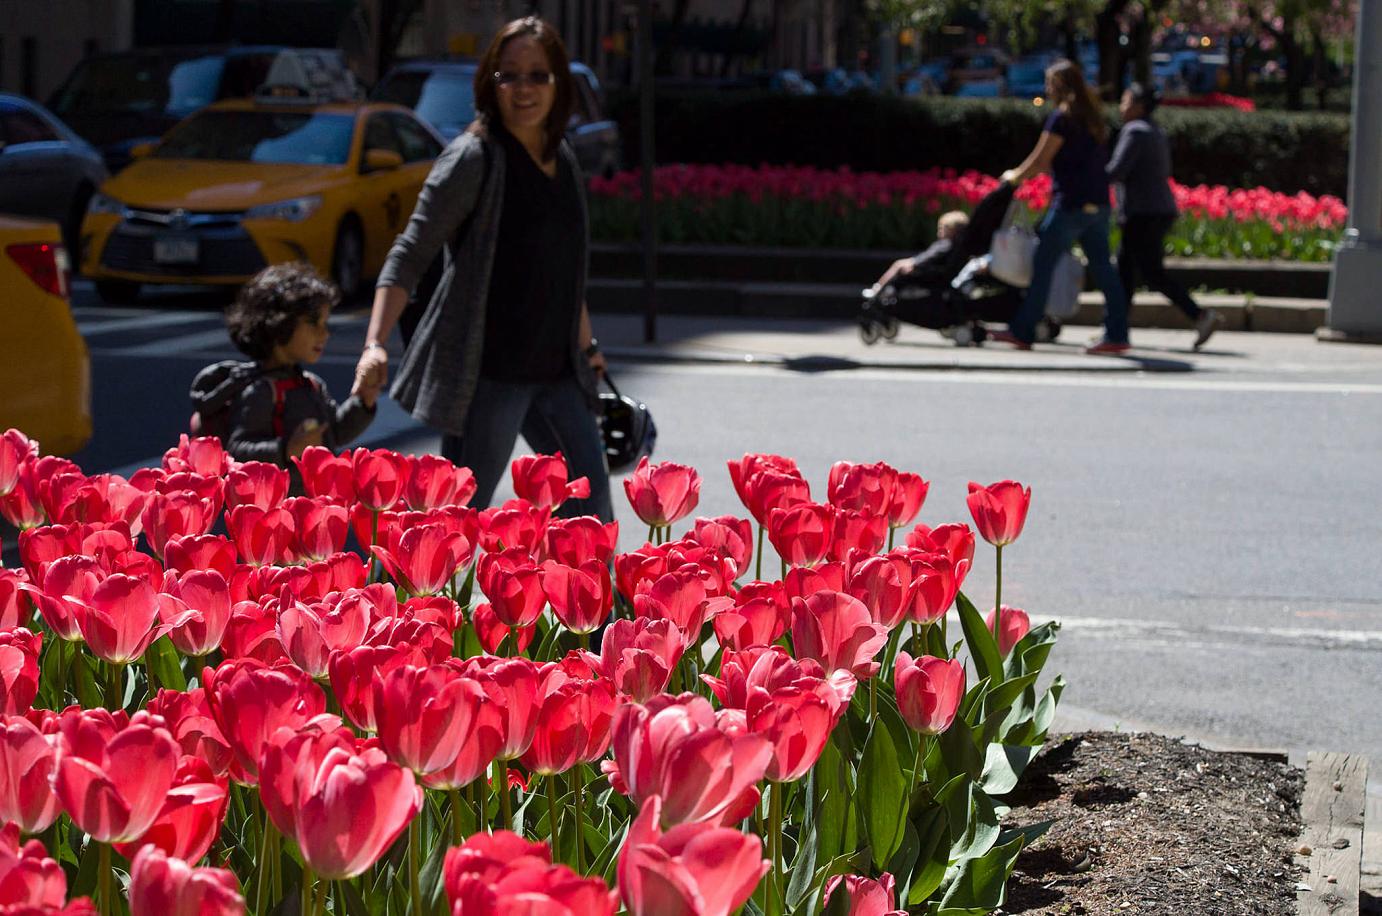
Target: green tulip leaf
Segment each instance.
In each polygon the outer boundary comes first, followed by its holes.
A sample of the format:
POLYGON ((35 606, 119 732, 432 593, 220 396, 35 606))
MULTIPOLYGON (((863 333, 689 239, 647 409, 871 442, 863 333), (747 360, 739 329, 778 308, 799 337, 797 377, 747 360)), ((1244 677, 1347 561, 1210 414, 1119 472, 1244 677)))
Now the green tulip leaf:
POLYGON ((792 864, 790 877, 786 890, 786 903, 789 911, 795 911, 810 893, 817 859, 817 844, 816 840, 817 822, 809 818, 804 821, 807 825, 805 832, 802 837, 798 854, 792 864))
POLYGON ((145 661, 160 687, 172 689, 181 692, 186 692, 187 682, 181 667, 177 651, 170 640, 165 637, 153 642, 146 652, 145 661))
POLYGON ((836 746, 836 741, 833 736, 826 744, 813 770, 813 789, 818 795, 816 826, 817 861, 832 861, 844 851, 843 847, 846 816, 848 812, 848 796, 840 753, 836 746))
POLYGON ((999 682, 1003 679, 1003 664, 994 635, 988 628, 979 612, 963 593, 958 593, 956 603, 961 623, 976 671, 980 678, 988 678, 992 681, 999 682))
POLYGON ((973 732, 970 727, 962 718, 957 716, 950 726, 939 738, 939 743, 946 770, 952 774, 966 774, 970 779, 978 780, 982 774, 984 759, 983 755, 976 746, 973 732))
POLYGON ((1037 839, 1046 833, 1054 824, 1054 820, 1046 820, 1020 827, 1005 828, 1000 835, 998 843, 1002 845, 1006 844, 1016 837, 1021 836, 1024 841, 1024 847, 1029 846, 1037 839))
POLYGON ((907 906, 916 906, 926 901, 942 883, 949 864, 950 837, 947 810, 942 803, 929 808, 915 823, 919 842, 918 856, 906 888, 899 890, 899 900, 905 900, 907 906))
POLYGON ((980 782, 985 792, 991 796, 1007 794, 1015 788, 1023 771, 1035 756, 1039 748, 1028 745, 1012 745, 990 744, 987 751, 984 769, 980 782))
POLYGON ((1005 713, 1024 692, 1035 683, 1038 676, 1037 671, 1001 683, 990 690, 984 701, 984 721, 995 718, 1001 721, 1005 713))
POLYGON ((994 847, 984 854, 964 861, 941 899, 939 913, 948 916, 961 913, 989 913, 1001 906, 1005 899, 1005 886, 1025 839, 1020 836, 1006 844, 994 847))
POLYGON ((907 814, 908 776, 904 769, 890 729, 884 724, 877 723, 866 742, 858 773, 858 795, 865 830, 871 849, 874 865, 882 869, 902 843, 907 814))
POLYGON ((78 649, 75 655, 73 672, 76 696, 80 705, 85 708, 94 708, 103 706, 102 693, 96 682, 95 667, 98 663, 85 652, 78 649))

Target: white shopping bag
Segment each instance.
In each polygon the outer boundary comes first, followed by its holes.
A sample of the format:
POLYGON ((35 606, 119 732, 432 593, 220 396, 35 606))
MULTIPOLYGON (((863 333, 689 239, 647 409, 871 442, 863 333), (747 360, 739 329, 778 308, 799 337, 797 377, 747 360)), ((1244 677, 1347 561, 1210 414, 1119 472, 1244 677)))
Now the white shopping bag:
POLYGON ((1072 252, 1065 252, 1058 261, 1053 272, 1046 308, 1046 315, 1063 322, 1074 316, 1079 306, 1078 297, 1084 286, 1085 268, 1084 261, 1072 252))
POLYGON ((1017 205, 1015 199, 1005 216, 1003 226, 994 235, 991 242, 989 271, 993 277, 1012 286, 1025 289, 1031 284, 1034 256, 1038 239, 1030 227, 1024 223, 1020 224, 1013 218, 1017 205))

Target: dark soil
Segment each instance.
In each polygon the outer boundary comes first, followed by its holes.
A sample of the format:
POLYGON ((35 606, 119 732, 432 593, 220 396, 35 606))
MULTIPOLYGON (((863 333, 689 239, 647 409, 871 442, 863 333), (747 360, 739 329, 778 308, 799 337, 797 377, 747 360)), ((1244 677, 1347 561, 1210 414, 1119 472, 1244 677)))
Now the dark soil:
POLYGON ((1304 772, 1274 759, 1211 751, 1157 735, 1092 732, 1055 739, 1030 766, 1008 802, 1012 806, 1004 824, 1018 827, 1053 820, 1051 829, 1022 852, 1008 886, 1006 905, 997 913, 1054 916, 1058 914, 1136 914, 1140 916, 1236 916, 1240 914, 1296 915, 1296 885, 1303 871, 1292 862, 1301 828, 1300 801, 1304 785, 1304 772))

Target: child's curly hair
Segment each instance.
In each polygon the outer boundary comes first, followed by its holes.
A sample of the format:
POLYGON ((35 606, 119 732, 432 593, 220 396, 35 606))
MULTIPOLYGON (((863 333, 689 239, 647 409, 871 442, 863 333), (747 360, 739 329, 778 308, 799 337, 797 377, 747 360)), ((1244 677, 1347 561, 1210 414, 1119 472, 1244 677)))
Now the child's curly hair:
POLYGON ((226 321, 232 342, 245 354, 255 360, 263 360, 270 357, 275 346, 287 344, 302 319, 314 320, 323 306, 333 307, 340 302, 340 291, 336 285, 324 279, 307 263, 297 262, 271 266, 261 271, 244 285, 227 311, 226 321))

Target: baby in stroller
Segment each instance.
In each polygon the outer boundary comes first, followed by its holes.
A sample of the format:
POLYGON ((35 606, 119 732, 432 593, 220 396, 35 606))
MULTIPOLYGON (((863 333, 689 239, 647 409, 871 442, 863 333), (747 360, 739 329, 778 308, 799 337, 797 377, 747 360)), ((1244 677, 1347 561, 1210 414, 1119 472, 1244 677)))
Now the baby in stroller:
MULTIPOLYGON (((863 300, 858 318, 861 337, 866 344, 896 337, 901 321, 938 331, 958 346, 979 345, 988 337, 984 322, 1007 322, 1020 306, 1022 291, 988 274, 987 259, 993 236, 1002 226, 1016 189, 1004 182, 978 202, 971 217, 957 210, 943 214, 937 222, 937 241, 916 257, 894 262, 873 286, 863 291, 863 300)), ((1059 321, 1047 315, 1038 326, 1038 340, 1053 341, 1061 330, 1059 321)))

